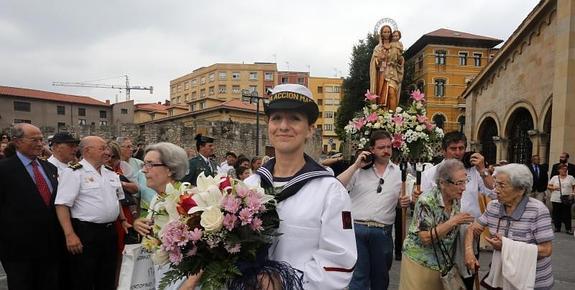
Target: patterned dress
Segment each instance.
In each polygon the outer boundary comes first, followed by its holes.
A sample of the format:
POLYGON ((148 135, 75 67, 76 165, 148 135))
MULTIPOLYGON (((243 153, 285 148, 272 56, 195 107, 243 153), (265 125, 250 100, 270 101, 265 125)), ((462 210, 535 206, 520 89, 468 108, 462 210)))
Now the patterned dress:
MULTIPOLYGON (((457 200, 454 200, 450 214, 445 213, 444 208, 444 203, 441 192, 437 187, 433 187, 430 191, 423 193, 419 198, 415 206, 413 218, 409 227, 407 235, 403 245, 403 253, 414 262, 420 265, 437 271, 441 271, 439 265, 444 269, 447 262, 441 257, 438 244, 435 245, 440 261, 437 260, 434 250, 433 245, 424 245, 421 240, 418 234, 421 231, 428 231, 440 224, 445 222, 452 216, 460 212, 460 206, 457 200)), ((442 238, 442 242, 446 249, 452 249, 458 233, 458 228, 455 228, 442 238)))

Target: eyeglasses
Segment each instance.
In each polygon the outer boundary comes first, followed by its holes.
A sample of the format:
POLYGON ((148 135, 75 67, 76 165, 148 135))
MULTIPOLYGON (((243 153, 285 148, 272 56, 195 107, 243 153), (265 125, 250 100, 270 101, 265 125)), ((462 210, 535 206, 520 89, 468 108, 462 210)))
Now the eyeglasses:
POLYGON ((379 179, 379 183, 376 191, 378 194, 381 193, 382 189, 382 185, 384 184, 384 180, 385 179, 381 178, 379 179))
POLYGON ((501 189, 505 189, 507 186, 507 184, 503 182, 495 182, 495 185, 493 185, 497 188, 501 189))
POLYGON ((166 164, 160 163, 143 163, 141 168, 150 169, 154 167, 166 166, 166 164))
POLYGON ((459 187, 461 186, 465 186, 467 184, 467 180, 452 181, 451 179, 446 179, 447 182, 451 184, 459 187))

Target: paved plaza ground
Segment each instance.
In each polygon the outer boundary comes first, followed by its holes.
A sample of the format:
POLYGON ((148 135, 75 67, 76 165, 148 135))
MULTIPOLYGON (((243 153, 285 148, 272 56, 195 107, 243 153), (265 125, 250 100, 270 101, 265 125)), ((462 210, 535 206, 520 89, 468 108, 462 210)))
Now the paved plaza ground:
MULTIPOLYGON (((552 259, 553 267, 553 271, 555 279, 555 285, 553 289, 562 290, 570 290, 575 289, 575 237, 562 233, 556 233, 554 242, 553 243, 553 254, 552 259)), ((398 289, 400 265, 400 262, 394 261, 390 274, 391 283, 389 289, 391 290, 398 289)), ((491 253, 483 251, 480 256, 481 272, 481 278, 486 274, 491 257, 491 253)), ((0 264, 0 290, 7 290, 6 280, 3 268, 2 269, 0 264)))

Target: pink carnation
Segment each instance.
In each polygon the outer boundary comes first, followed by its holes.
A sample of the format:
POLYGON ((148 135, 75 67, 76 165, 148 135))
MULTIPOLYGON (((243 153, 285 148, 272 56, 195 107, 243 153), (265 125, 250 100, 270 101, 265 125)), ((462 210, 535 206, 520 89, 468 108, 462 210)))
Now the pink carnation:
POLYGON ((250 228, 255 231, 259 231, 263 230, 263 223, 261 219, 257 217, 254 217, 250 225, 250 228))
POLYGON ((262 204, 258 196, 254 194, 251 194, 247 196, 245 201, 247 206, 250 210, 251 212, 255 212, 258 211, 262 204))
POLYGON ((190 232, 190 237, 192 241, 197 241, 201 239, 203 234, 202 230, 197 228, 194 229, 194 230, 190 232))
POLYGON ((183 258, 183 254, 179 250, 177 251, 170 251, 169 254, 169 258, 170 262, 177 265, 181 262, 183 258))
POLYGON ((240 206, 241 200, 231 195, 226 195, 222 201, 222 205, 225 210, 230 213, 234 214, 238 211, 240 206))
POLYGON ((252 212, 247 208, 243 208, 245 209, 240 210, 239 215, 239 219, 241 220, 241 224, 242 226, 251 223, 253 218, 252 212))
POLYGON ((229 231, 232 231, 235 226, 236 220, 237 222, 237 217, 233 214, 226 214, 224 217, 223 224, 225 228, 229 231))

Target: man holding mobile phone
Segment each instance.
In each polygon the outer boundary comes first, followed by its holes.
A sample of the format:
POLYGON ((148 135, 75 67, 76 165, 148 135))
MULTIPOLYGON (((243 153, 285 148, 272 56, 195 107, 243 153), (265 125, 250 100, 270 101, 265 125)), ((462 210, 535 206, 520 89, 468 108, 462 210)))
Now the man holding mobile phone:
POLYGON ((392 264, 393 254, 392 230, 396 213, 396 207, 408 207, 410 202, 408 196, 400 197, 401 181, 401 172, 399 167, 390 161, 392 151, 391 136, 384 130, 372 132, 369 143, 369 150, 359 153, 357 160, 345 171, 337 177, 349 191, 352 203, 352 209, 358 254, 358 258, 351 282, 349 286, 349 290, 364 289, 387 289, 389 284, 389 270, 392 264))

